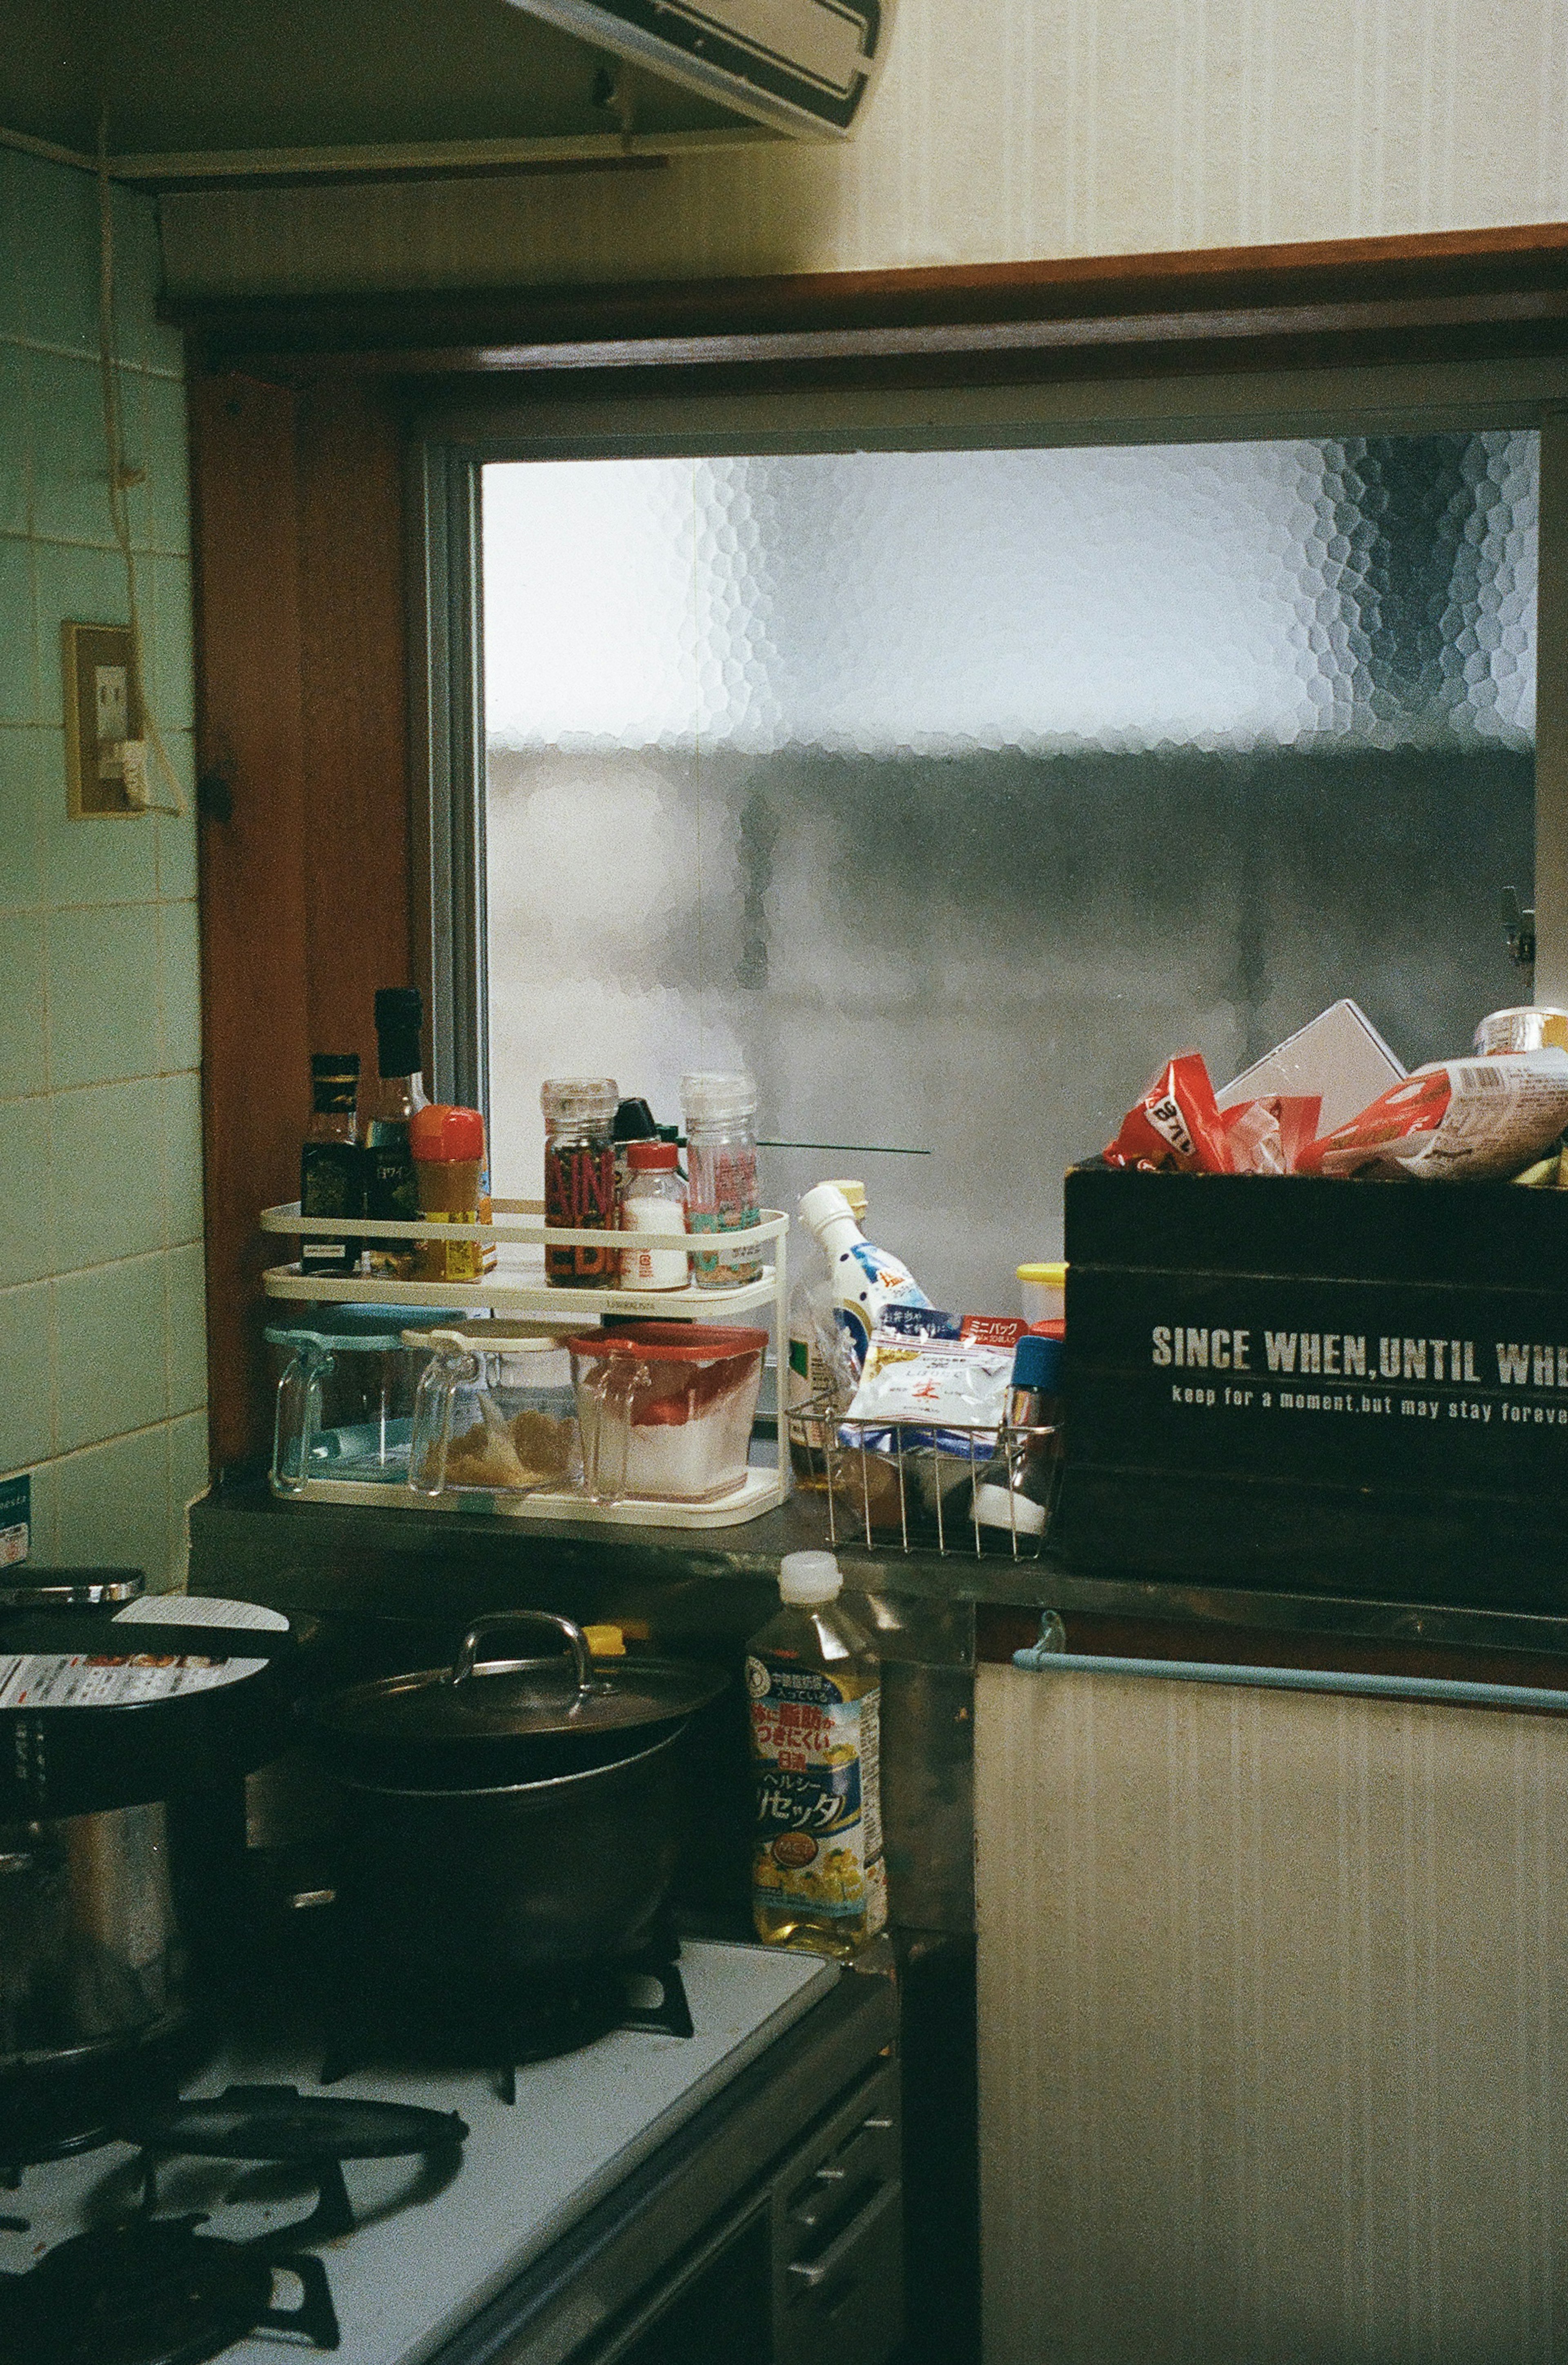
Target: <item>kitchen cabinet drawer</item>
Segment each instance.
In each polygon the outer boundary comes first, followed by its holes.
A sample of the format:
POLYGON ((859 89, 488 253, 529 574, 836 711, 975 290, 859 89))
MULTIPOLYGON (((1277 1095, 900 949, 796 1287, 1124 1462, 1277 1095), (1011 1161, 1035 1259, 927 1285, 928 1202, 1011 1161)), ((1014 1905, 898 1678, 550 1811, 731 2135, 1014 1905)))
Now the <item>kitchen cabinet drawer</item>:
POLYGON ((861 2365, 879 2365, 902 2338, 902 2211, 898 2071, 891 2061, 882 2064, 821 2124, 786 2164, 775 2180, 773 2212, 776 2359, 807 2355, 828 2365, 840 2357, 861 2365))
POLYGON ((812 2259, 794 2262, 786 2270, 787 2281, 794 2284, 778 2326, 775 2352, 777 2365, 803 2357, 823 2365, 880 2365, 902 2340, 902 2188, 896 2182, 875 2187, 823 2251, 812 2259))

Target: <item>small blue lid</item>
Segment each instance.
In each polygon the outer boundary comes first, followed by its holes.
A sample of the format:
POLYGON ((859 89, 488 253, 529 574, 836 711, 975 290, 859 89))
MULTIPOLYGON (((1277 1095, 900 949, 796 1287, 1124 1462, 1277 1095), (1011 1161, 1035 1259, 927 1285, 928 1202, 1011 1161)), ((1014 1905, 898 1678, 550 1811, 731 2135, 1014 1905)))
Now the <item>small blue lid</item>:
POLYGON ((1030 1332, 1020 1339, 1016 1347, 1012 1379, 1014 1388, 1028 1389, 1046 1395, 1058 1393, 1060 1386, 1065 1343, 1060 1338, 1030 1332))

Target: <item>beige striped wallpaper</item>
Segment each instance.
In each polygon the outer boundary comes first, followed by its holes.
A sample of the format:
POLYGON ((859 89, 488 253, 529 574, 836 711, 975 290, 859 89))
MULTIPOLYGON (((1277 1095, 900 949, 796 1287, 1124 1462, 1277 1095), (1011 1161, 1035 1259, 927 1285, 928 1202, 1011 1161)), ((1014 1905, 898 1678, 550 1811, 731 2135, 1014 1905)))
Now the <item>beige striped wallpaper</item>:
POLYGON ((1101 1676, 1042 1676, 983 1668, 977 1708, 985 2365, 1534 2365, 1568 2350, 1568 1723, 1539 1718, 1101 1676))
POLYGON ((869 268, 1311 239, 1559 219, 1568 210, 1568 10, 1562 0, 903 0, 883 85, 854 145, 724 151, 655 172, 397 186, 170 196, 162 203, 168 280, 175 289, 216 291, 492 284, 869 268))

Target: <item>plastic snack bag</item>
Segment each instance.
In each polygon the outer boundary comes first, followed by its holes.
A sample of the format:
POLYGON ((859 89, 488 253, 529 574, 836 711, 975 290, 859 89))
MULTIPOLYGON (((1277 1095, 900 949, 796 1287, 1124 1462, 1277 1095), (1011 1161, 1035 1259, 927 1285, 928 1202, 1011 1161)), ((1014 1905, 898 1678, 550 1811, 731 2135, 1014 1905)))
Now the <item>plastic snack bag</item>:
POLYGON ((1368 1170, 1428 1179, 1481 1179, 1508 1176, 1545 1149, 1568 1123, 1568 1051, 1551 1048, 1433 1064, 1415 1071, 1356 1116, 1312 1144, 1302 1158, 1301 1171, 1342 1176, 1368 1170))
POLYGON ((930 1309, 893 1306, 883 1310, 840 1436, 845 1446, 887 1456, 935 1452, 969 1461, 972 1451, 985 1460, 993 1445, 995 1428, 1003 1419, 1015 1347, 1025 1328, 1020 1317, 955 1316, 930 1309))
POLYGON ((1224 1125, 1216 1106, 1214 1088, 1203 1055, 1188 1050, 1169 1060, 1125 1117, 1116 1138, 1104 1152, 1106 1163, 1114 1167, 1171 1168, 1187 1172, 1222 1173, 1230 1171, 1224 1125))

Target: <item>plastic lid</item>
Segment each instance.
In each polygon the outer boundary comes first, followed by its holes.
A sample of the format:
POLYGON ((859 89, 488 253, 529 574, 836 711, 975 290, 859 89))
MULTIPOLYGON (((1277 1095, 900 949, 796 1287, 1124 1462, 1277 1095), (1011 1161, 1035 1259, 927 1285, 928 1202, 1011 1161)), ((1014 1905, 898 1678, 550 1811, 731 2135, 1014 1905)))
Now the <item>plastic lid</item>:
POLYGON ((834 1600, 842 1590, 843 1578, 834 1553, 809 1550, 783 1556, 779 1570, 779 1591, 782 1601, 792 1606, 815 1606, 834 1600))
POLYGON ((417 1111, 409 1122, 409 1145, 413 1159, 425 1162, 483 1162, 485 1153, 485 1129, 482 1115, 476 1110, 450 1104, 431 1104, 417 1111))
POLYGON ((619 1087, 614 1079, 606 1077, 567 1077, 547 1080, 542 1084, 540 1097, 542 1112, 548 1123, 588 1120, 612 1122, 620 1102, 619 1087))
POLYGON ((422 997, 418 989, 395 987, 377 990, 375 999, 375 1024, 378 1039, 378 1074, 385 1079, 414 1074, 420 1069, 420 1034, 423 1014, 422 997))
POLYGON ((801 1220, 819 1238, 829 1224, 846 1218, 855 1222, 854 1213, 842 1188, 834 1182, 822 1182, 808 1191, 798 1203, 801 1220))
POLYGON ((627 1149, 628 1166, 633 1172, 652 1171, 674 1171, 678 1166, 678 1152, 676 1144, 645 1138, 631 1140, 627 1149))
POLYGON ((339 1081, 357 1080, 362 1070, 358 1052, 314 1053, 309 1060, 313 1079, 339 1081))
POLYGON ((1011 1382, 1014 1388, 1029 1389, 1044 1394, 1054 1394, 1059 1392, 1065 1351, 1064 1339, 1037 1332, 1026 1332, 1017 1342, 1011 1382))
POLYGON ((756 1087, 751 1076, 744 1071, 695 1071, 682 1076, 679 1088, 680 1105, 689 1125, 753 1116, 757 1105, 756 1087))
POLYGON ((861 1181, 834 1178, 824 1186, 835 1189, 842 1194, 857 1224, 863 1225, 868 1207, 868 1196, 865 1184, 861 1181))
POLYGON ((627 1097, 621 1100, 616 1110, 612 1128, 613 1138, 620 1143, 657 1138, 659 1130, 647 1101, 642 1097, 627 1097))
POLYGON ((575 1356, 636 1355, 650 1362, 709 1362, 765 1350, 770 1334, 764 1328, 736 1326, 699 1325, 686 1322, 651 1320, 627 1323, 612 1330, 583 1333, 564 1341, 575 1356))
POLYGON ((1068 1269, 1066 1261, 1047 1262, 1021 1263, 1016 1270, 1016 1277, 1022 1283, 1030 1283, 1049 1287, 1060 1288, 1064 1286, 1068 1269))

